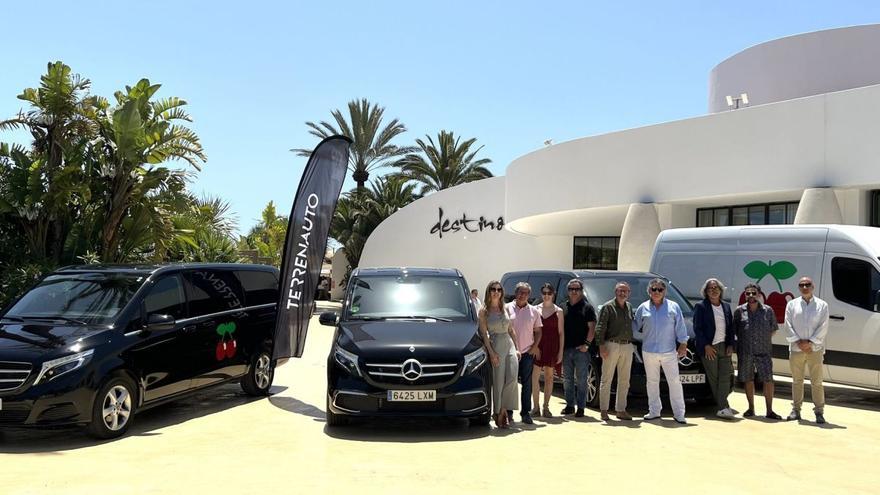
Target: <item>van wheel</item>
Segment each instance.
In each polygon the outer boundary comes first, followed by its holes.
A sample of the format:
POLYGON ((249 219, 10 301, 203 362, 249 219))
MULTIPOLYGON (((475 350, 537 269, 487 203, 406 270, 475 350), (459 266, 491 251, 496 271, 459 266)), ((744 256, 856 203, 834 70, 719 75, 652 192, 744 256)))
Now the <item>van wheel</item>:
POLYGON ((241 380, 240 384, 245 393, 252 396, 267 396, 274 378, 275 365, 268 351, 262 351, 255 356, 247 373, 241 380))
POLYGON ((588 372, 586 388, 586 405, 589 407, 594 408, 599 406, 600 365, 598 360, 591 358, 588 372))
POLYGON ((95 397, 92 413, 92 419, 87 428, 88 434, 96 438, 105 439, 117 438, 125 434, 134 417, 137 401, 135 384, 126 376, 116 376, 107 381, 99 390, 95 397))
POLYGON ((347 424, 347 418, 341 415, 333 413, 330 408, 329 399, 329 394, 326 400, 326 423, 328 427, 338 427, 347 424))

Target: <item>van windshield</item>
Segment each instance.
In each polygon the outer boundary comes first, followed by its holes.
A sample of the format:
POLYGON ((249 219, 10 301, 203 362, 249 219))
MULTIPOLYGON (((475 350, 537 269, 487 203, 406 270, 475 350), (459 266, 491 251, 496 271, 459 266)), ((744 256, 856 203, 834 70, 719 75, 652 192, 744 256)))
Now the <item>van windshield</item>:
MULTIPOLYGON (((595 308, 615 297, 614 288, 618 281, 625 281, 631 286, 631 292, 629 301, 634 309, 648 299, 647 291, 649 282, 655 277, 622 276, 618 277, 609 277, 582 279, 584 286, 584 292, 587 299, 595 308)), ((677 303, 680 307, 684 317, 692 316, 693 311, 692 304, 667 280, 667 298, 677 303)))
POLYGON ((112 324, 118 314, 132 298, 145 280, 144 276, 113 273, 79 273, 52 275, 48 276, 38 285, 21 297, 3 316, 7 318, 19 318, 23 320, 61 320, 76 324, 103 325, 112 324))
POLYGON ((456 320, 461 320, 470 318, 468 297, 461 281, 456 278, 444 277, 396 276, 368 276, 351 279, 352 286, 346 316, 346 320, 360 320, 410 318, 430 318, 456 320))

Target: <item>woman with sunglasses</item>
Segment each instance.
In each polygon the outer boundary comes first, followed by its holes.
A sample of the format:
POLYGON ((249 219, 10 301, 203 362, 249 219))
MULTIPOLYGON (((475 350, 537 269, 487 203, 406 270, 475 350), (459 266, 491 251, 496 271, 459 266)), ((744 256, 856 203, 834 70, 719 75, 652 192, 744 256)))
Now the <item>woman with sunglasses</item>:
POLYGON ((546 419, 552 417, 549 407, 549 402, 552 395, 554 382, 553 381, 555 367, 562 362, 562 345, 564 341, 564 326, 562 309, 554 304, 555 289, 551 284, 545 283, 541 288, 542 302, 539 306, 543 327, 542 337, 539 344, 540 358, 535 360, 532 376, 532 391, 534 408, 531 412, 531 416, 536 417, 543 415, 546 419), (539 407, 540 390, 539 383, 541 372, 544 377, 544 391, 543 412, 539 407))
POLYGON ((507 428, 509 424, 508 411, 518 409, 517 384, 519 354, 514 343, 517 341, 515 331, 508 317, 504 307, 504 293, 502 285, 497 281, 491 281, 485 290, 484 305, 479 312, 479 324, 480 334, 493 367, 493 420, 498 428, 507 428))

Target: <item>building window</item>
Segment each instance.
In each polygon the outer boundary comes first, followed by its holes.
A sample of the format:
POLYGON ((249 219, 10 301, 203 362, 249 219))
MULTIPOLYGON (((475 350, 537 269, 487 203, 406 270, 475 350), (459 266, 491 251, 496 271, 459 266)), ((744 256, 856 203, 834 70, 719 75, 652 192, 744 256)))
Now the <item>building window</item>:
POLYGON ((871 190, 870 193, 870 206, 869 225, 875 227, 880 227, 880 190, 871 190))
MULTIPOLYGON (((750 205, 742 205, 697 209, 697 227, 721 226, 793 224, 799 202, 788 202, 786 203, 773 203, 750 205)), ((872 196, 875 205, 880 204, 880 197, 872 196)), ((880 224, 880 210, 875 206, 875 210, 878 214, 877 219, 880 224)))
POLYGON ((601 269, 616 270, 620 237, 574 237, 574 269, 601 269))

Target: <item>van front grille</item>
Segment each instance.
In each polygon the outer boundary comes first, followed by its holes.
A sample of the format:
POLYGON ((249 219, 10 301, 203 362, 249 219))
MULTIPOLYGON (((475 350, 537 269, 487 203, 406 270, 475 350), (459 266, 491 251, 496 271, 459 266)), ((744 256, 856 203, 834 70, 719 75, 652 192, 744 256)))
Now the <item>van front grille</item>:
POLYGON ((365 362, 366 371, 372 380, 381 383, 391 385, 425 385, 442 383, 453 379, 457 372, 459 367, 458 363, 442 362, 424 362, 414 359, 409 359, 402 362, 365 362))
POLYGON ((15 362, 4 362, 0 361, 0 392, 14 390, 22 386, 26 381, 31 373, 32 367, 31 363, 15 362))

